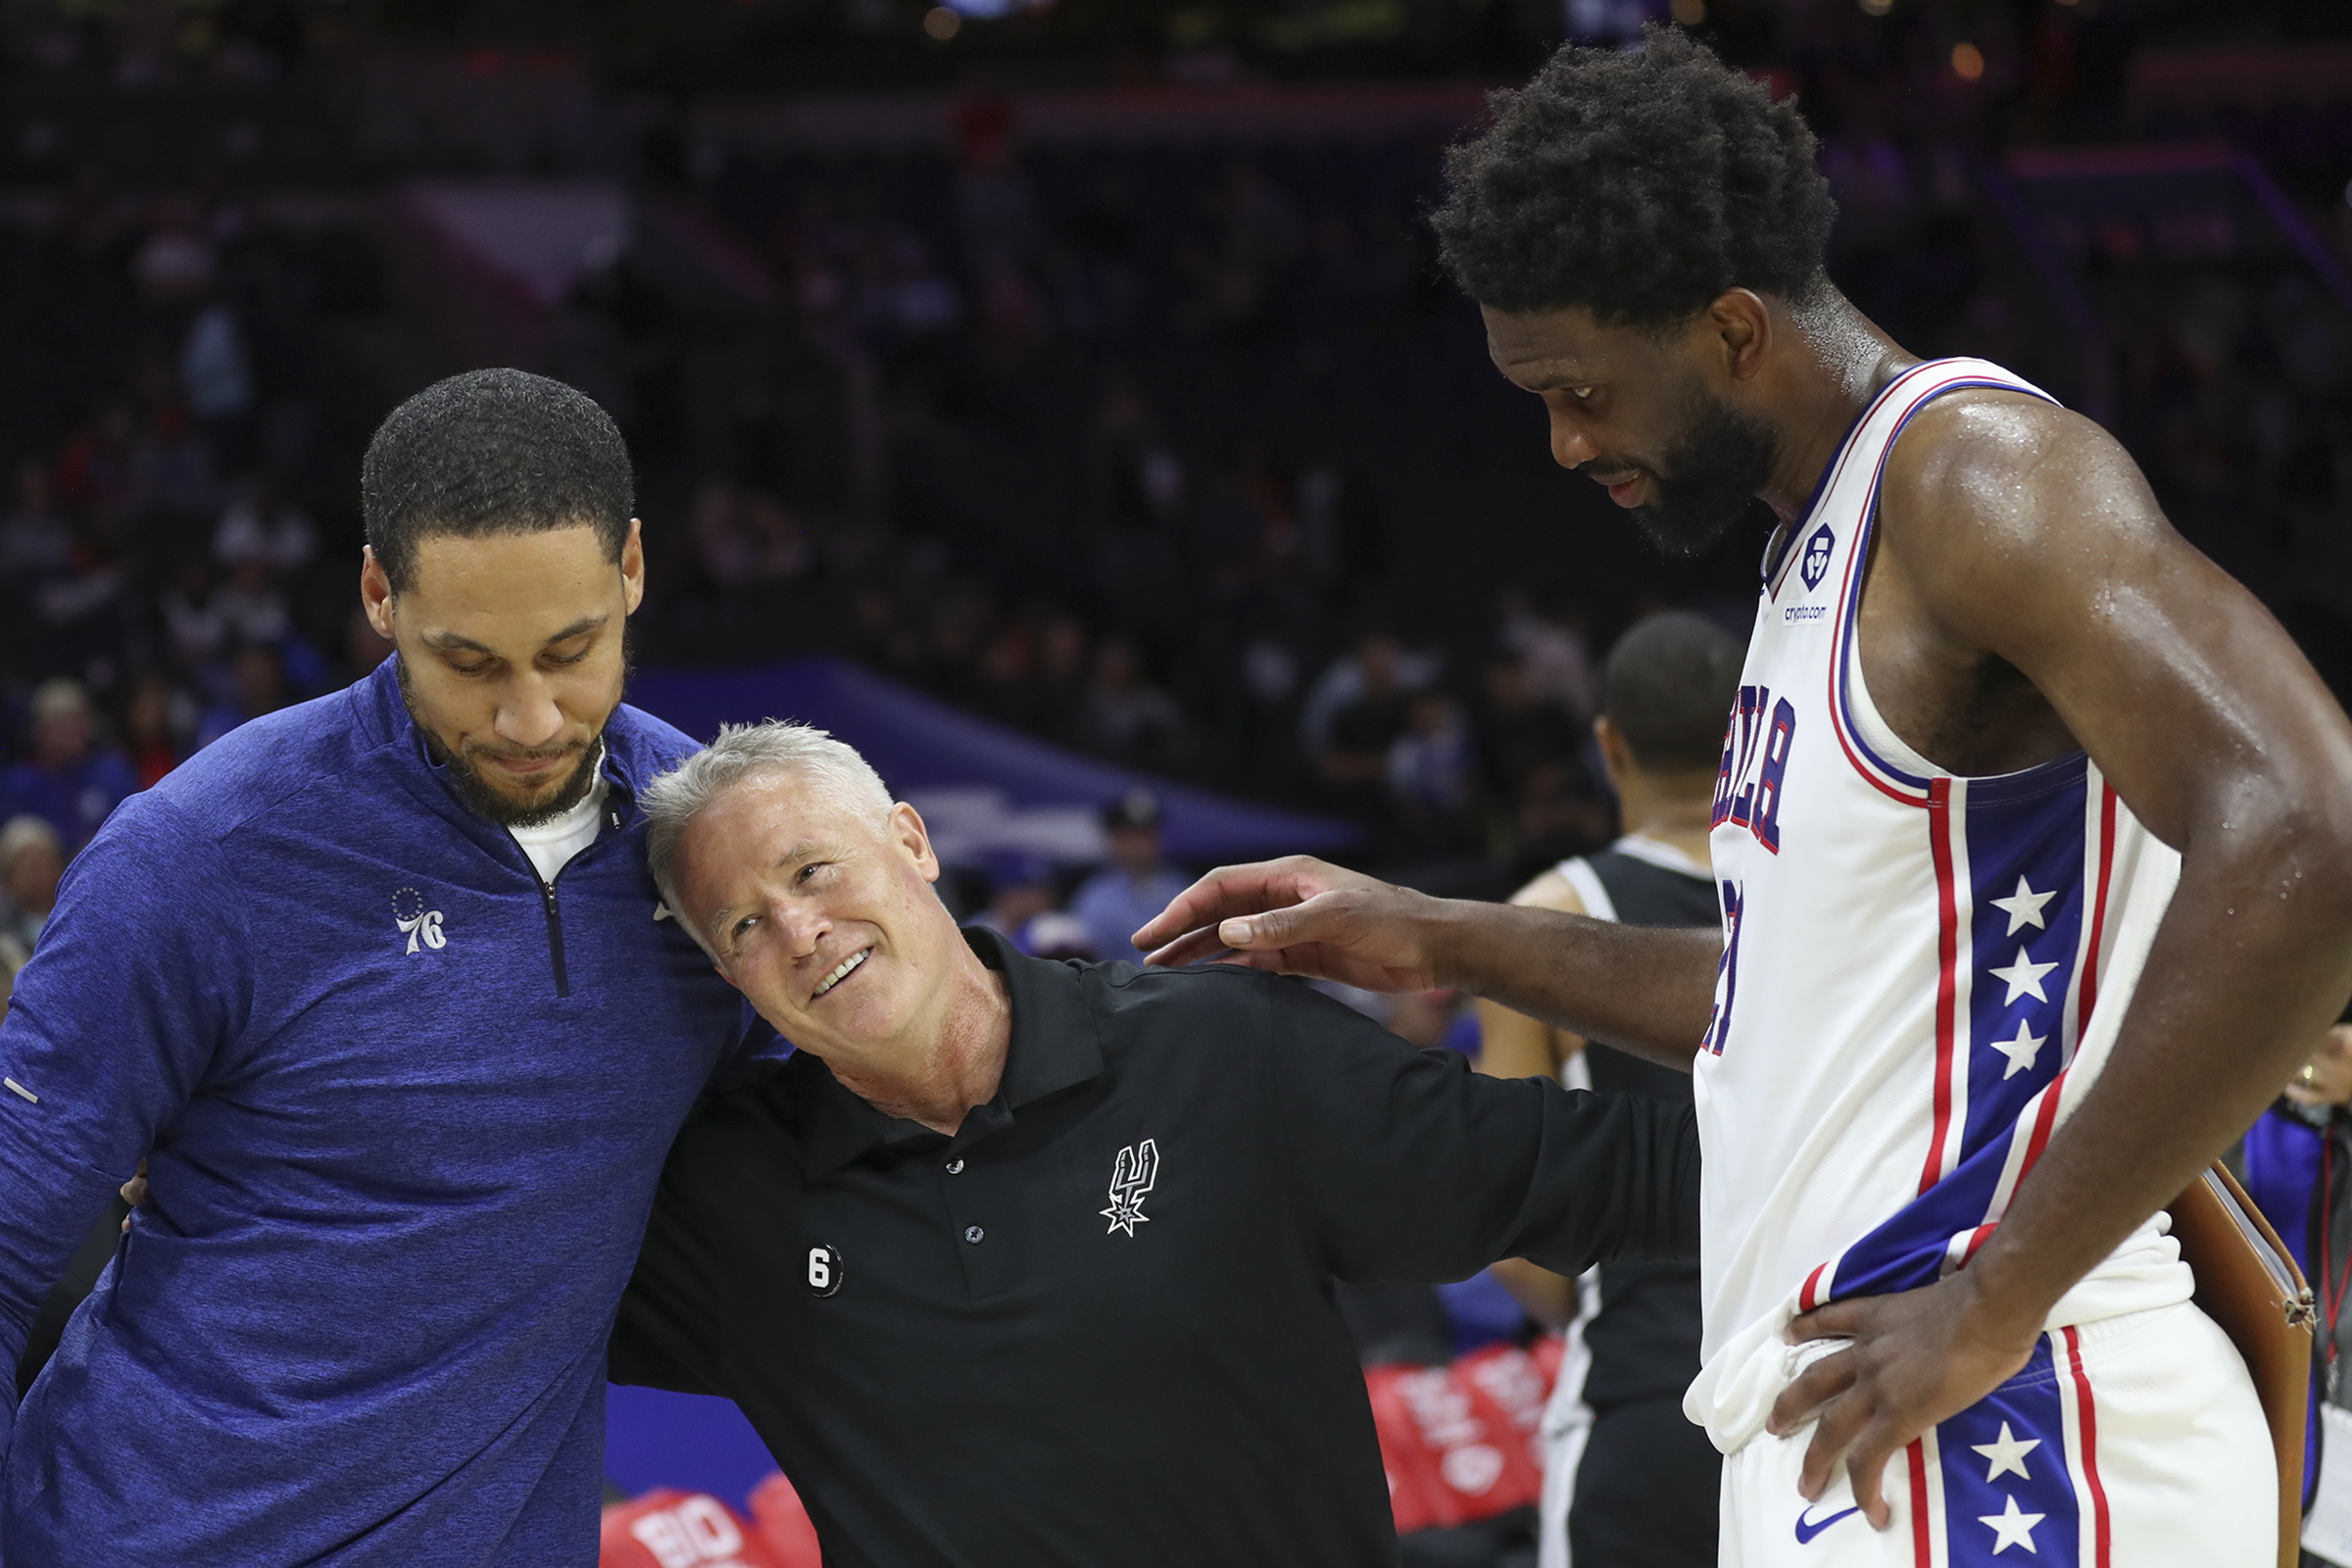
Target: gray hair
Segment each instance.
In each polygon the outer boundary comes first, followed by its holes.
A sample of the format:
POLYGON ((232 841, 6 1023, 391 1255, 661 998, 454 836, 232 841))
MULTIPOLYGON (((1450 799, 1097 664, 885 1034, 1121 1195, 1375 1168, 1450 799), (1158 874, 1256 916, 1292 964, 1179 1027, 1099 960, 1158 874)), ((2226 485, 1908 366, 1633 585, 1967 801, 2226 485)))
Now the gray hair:
POLYGON ((879 824, 887 821, 895 804, 881 777, 853 747, 812 726, 771 719, 758 724, 724 725, 710 745, 656 778, 645 788, 640 803, 647 816, 646 849, 651 871, 664 903, 696 941, 709 948, 678 897, 675 880, 678 846, 692 820, 729 791, 750 780, 786 772, 832 791, 879 824))
POLYGON ((38 814, 24 813, 10 818, 0 829, 0 875, 4 875, 19 855, 28 848, 44 847, 63 858, 63 844, 54 826, 38 814))

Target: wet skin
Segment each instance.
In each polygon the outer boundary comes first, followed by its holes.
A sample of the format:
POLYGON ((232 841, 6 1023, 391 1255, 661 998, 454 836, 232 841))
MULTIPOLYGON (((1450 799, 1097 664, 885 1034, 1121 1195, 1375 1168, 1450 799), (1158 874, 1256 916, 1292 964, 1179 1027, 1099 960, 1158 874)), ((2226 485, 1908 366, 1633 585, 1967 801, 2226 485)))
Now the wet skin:
MULTIPOLYGON (((2018 394, 1965 391, 1937 400, 1914 418, 1892 450, 1859 615, 1863 675, 1887 724, 1924 757, 1957 773, 2002 773, 2085 749, 2143 824, 2183 855, 2181 877, 2104 1071, 2019 1189, 2004 1221, 1967 1268, 1920 1292, 1836 1303, 1797 1320, 1790 1337, 1851 1339, 1793 1383, 1774 1407, 1776 1432, 1818 1418, 1800 1484, 1816 1499, 1844 1463, 1866 1515, 1885 1527, 1884 1470, 1903 1445, 1984 1396, 2022 1366, 2057 1298, 2190 1182, 2277 1095, 2352 989, 2352 726, 2290 640, 2258 602, 2173 531, 2130 457, 2090 420, 2018 394)), ((1162 962, 1236 949, 1235 960, 1392 989, 1446 983, 1684 1068, 1708 1017, 1719 937, 1636 931, 1544 910, 1434 900, 1301 858, 1211 872, 1136 938, 1162 962)), ((1778 452, 1760 495, 1788 527, 1863 406, 1913 360, 1839 298, 1796 314, 1787 302, 1733 289, 1684 326, 1654 334, 1601 324, 1581 311, 1487 316, 1491 355, 1505 375, 1545 403, 1554 459, 1610 485, 1620 506, 1643 503, 1691 388, 1771 424, 1778 452)))

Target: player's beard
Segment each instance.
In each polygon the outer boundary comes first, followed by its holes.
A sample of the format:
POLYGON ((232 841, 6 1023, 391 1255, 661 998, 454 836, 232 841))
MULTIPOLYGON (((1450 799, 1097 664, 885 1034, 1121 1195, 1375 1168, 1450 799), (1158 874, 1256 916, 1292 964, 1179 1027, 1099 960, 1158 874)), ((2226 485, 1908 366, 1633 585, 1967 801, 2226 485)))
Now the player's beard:
MULTIPOLYGON (((463 804, 475 814, 503 828, 531 827, 549 822, 577 807, 590 793, 606 751, 604 727, 588 741, 564 782, 547 795, 524 803, 495 789, 470 760, 448 749, 417 713, 406 662, 395 653, 397 682, 405 705, 431 760, 443 768, 463 804)), ((625 622, 623 632, 623 683, 634 664, 625 622)), ((547 755, 537 751, 524 751, 523 756, 547 755)))
POLYGON ((1669 555, 1695 556, 1714 543, 1744 514, 1769 480, 1778 457, 1776 437, 1765 421, 1692 387, 1686 423, 1656 466, 1648 466, 1654 500, 1633 510, 1637 525, 1654 547, 1669 555))

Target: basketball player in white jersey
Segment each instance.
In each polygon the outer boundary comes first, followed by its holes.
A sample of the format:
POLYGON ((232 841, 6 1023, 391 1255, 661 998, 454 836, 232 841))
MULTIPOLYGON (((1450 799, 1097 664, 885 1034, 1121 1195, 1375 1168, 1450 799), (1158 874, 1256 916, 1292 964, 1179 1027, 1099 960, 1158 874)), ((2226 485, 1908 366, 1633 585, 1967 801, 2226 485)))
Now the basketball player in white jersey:
MULTIPOLYGON (((1540 1427, 1544 1468, 1539 1522, 1539 1568, 1700 1568, 1717 1560, 1719 1459, 1704 1434, 1682 1415, 1683 1394, 1699 1367, 1701 1281, 1694 1261, 1627 1260, 1593 1268, 1575 1280, 1513 1258, 1491 1270, 1535 1317, 1567 1331, 1567 1349, 1540 1427)), ((1563 861, 1517 892, 1513 903, 1649 927, 1718 926, 1720 903, 1706 860, 1723 716, 1739 684, 1742 644, 1714 622, 1685 611, 1647 615, 1619 638, 1603 665, 1595 737, 1625 833, 1604 851, 1563 861)), ((1497 1077, 1556 1076, 1570 1086, 1691 1102, 1690 1075, 1581 1038, 1489 1001, 1481 1001, 1479 1068, 1497 1077)))
POLYGON ((1642 930, 1540 909, 1434 900, 1302 858, 1212 872, 1137 936, 1161 963, 1214 956, 1400 991, 1451 985, 1694 1072, 1706 1160, 1702 1205, 1705 1367, 1685 1403, 1724 1454, 1722 1562, 1740 1565, 2267 1564, 2275 1561, 2275 1462, 2243 1363, 2199 1311, 2159 1211, 2267 1105, 2352 986, 2352 727, 2274 618, 2168 525, 2135 466, 2107 434, 1990 364, 1917 361, 1838 296, 1820 269, 1833 210, 1800 117, 1677 32, 1652 32, 1640 52, 1563 51, 1447 161, 1448 198, 1434 218, 1450 270, 1482 306, 1494 364, 1546 406, 1555 460, 1595 479, 1667 548, 1704 544, 1760 496, 1774 512, 1755 632, 1725 750, 1710 852, 1725 918, 1721 935, 1642 930))

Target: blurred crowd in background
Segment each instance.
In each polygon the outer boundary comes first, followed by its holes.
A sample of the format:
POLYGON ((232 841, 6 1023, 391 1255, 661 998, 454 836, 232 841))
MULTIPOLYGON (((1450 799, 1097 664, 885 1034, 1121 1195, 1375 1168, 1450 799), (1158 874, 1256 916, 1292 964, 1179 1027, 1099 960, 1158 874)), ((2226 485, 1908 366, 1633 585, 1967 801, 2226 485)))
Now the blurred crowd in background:
MULTIPOLYGON (((2133 448, 2172 516, 2282 615, 2341 692, 2352 679, 2352 63, 2331 6, 2166 0, 1386 0, 1371 5, 743 3, 468 6, 420 0, 12 0, 0 9, 0 450, 9 482, 0 523, 0 958, 28 949, 62 865, 116 803, 231 726, 357 678, 387 652, 356 612, 357 456, 380 414, 423 382, 495 354, 574 381, 614 413, 639 459, 652 588, 634 634, 643 665, 735 664, 835 652, 1016 729, 1162 777, 1353 819, 1365 864, 1490 896, 1615 830, 1590 739, 1595 658, 1642 612, 1686 604, 1744 628, 1763 520, 1703 559, 1650 558, 1593 490, 1547 465, 1540 410, 1492 372, 1475 311, 1438 274, 1423 223, 1444 143, 1477 113, 1477 86, 1523 76, 1564 36, 1624 45, 1649 21, 1686 24, 1805 107, 1841 207, 1833 276, 1911 351, 2001 359, 2103 418, 2133 448), (613 242, 586 246, 494 334, 449 305, 449 261, 413 222, 412 181, 459 178, 601 184, 635 215, 613 242), (2257 172, 2178 221, 2050 198, 2070 148, 2227 146, 2257 172), (2173 69, 2233 45, 2237 76, 2173 69), (654 243, 683 234, 708 287, 654 243)), ((975 910, 1009 887, 1068 904, 1091 867, 977 866, 956 887, 975 910)))
MULTIPOLYGON (((1839 204, 1832 278, 1912 353, 1995 359, 2101 420, 2129 446, 2175 522, 2277 611, 2340 695, 2352 692, 2352 21, 2340 0, 0 0, 0 986, 30 954, 68 863, 114 807, 232 727, 358 679, 389 653, 357 610, 359 455, 385 412, 432 379, 482 364, 517 364, 577 384, 613 413, 637 458, 650 594, 631 630, 640 668, 750 666, 814 653, 845 657, 981 718, 1156 779, 1348 820, 1357 863, 1437 892, 1496 898, 1620 827, 1592 733, 1601 659, 1641 614, 1685 606, 1744 632, 1767 517, 1691 560, 1652 556, 1594 487, 1550 465, 1541 409, 1494 374, 1476 311, 1439 273, 1425 223, 1445 146, 1564 39, 1635 47, 1644 24, 1685 25, 1803 107, 1839 204)), ((1136 957, 1127 937, 1200 868, 1169 861, 1161 788, 1100 801, 1104 857, 1092 864, 1004 851, 954 866, 942 889, 959 911, 1049 956, 1136 957)), ((1532 1324, 1488 1275, 1396 1303, 1411 1344, 1358 1330, 1367 1363, 1520 1353, 1532 1324)), ((1526 1566, 1533 1541, 1518 1503, 1505 1516, 1407 1539, 1407 1562, 1526 1566)), ((1477 1016, 1445 992, 1348 1000, 1417 1045, 1478 1050, 1477 1016)), ((2315 1121, 2304 1142, 2345 1137, 2351 1033, 2315 1121)), ((2286 1189, 2307 1196, 2317 1153, 2298 1145, 2286 1189)))

